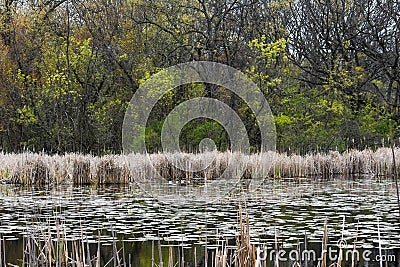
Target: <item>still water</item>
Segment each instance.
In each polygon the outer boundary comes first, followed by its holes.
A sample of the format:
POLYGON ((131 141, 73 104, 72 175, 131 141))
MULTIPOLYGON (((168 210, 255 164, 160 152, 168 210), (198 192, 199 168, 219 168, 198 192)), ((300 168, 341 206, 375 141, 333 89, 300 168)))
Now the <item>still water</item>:
MULTIPOLYGON (((125 261, 136 267, 149 267, 162 256, 165 267, 170 256, 179 266, 206 266, 212 266, 216 246, 224 244, 233 251, 235 247, 235 238, 238 234, 238 206, 248 213, 251 241, 255 245, 265 245, 267 253, 267 266, 273 266, 274 262, 273 250, 277 245, 286 253, 282 255, 281 266, 290 266, 294 263, 289 256, 296 255, 290 252, 304 250, 315 251, 317 257, 320 257, 325 219, 328 226, 328 246, 332 253, 328 258, 328 263, 336 262, 339 241, 344 251, 353 249, 353 243, 357 238, 356 247, 360 254, 359 266, 380 266, 379 256, 385 256, 386 261, 382 262, 383 266, 399 266, 400 254, 400 228, 395 185, 393 181, 365 177, 354 180, 340 179, 321 181, 313 179, 268 180, 257 191, 223 198, 214 203, 164 204, 145 195, 133 185, 121 187, 114 186, 98 187, 81 187, 63 186, 47 188, 25 188, 12 185, 0 185, 0 235, 4 242, 6 261, 20 266, 22 257, 24 244, 23 238, 34 229, 41 229, 36 231, 55 231, 56 226, 62 228, 68 240, 83 240, 90 243, 90 249, 95 254, 99 240, 101 245, 102 266, 112 257, 114 244, 124 251, 125 261), (361 256, 364 251, 369 256, 365 259, 361 256), (382 250, 379 254, 379 243, 382 250)), ((317 265, 318 259, 301 262, 309 267, 317 265)), ((344 259, 342 266, 351 266, 349 260, 344 259)))

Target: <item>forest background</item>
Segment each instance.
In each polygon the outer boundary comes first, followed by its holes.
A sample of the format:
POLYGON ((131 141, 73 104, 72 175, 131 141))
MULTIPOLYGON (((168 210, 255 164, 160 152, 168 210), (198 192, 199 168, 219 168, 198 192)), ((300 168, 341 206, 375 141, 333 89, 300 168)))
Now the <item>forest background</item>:
MULTIPOLYGON (((124 0, 0 0, 0 149, 6 152, 41 151, 48 153, 76 152, 102 154, 122 152, 121 129, 126 109, 133 94, 147 78, 161 70, 179 63, 201 60, 220 62, 241 70, 259 86, 269 103, 275 118, 278 151, 303 154, 307 152, 372 148, 399 143, 400 93, 400 2, 394 0, 124 0)), ((246 126, 254 152, 258 150, 260 135, 254 115, 246 103, 226 89, 207 84, 190 84, 173 89, 163 97, 152 111, 146 130, 146 138, 149 151, 154 152, 161 150, 160 132, 166 115, 179 104, 194 97, 205 96, 223 101, 237 112, 246 126)), ((222 126, 212 120, 199 118, 187 124, 180 135, 184 150, 195 152, 200 141, 206 137, 213 139, 220 150, 229 149, 229 139, 222 126)))

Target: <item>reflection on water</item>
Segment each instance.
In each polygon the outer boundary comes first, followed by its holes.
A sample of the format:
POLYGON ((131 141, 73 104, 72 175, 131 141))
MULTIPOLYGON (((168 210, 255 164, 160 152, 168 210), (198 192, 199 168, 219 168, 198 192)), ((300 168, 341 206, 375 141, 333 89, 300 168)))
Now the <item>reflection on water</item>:
MULTIPOLYGON (((269 252, 275 245, 275 232, 277 233, 278 243, 287 251, 296 249, 299 242, 304 250, 304 240, 306 236, 308 248, 320 253, 324 221, 327 220, 329 229, 329 242, 333 247, 340 238, 348 240, 348 246, 352 248, 354 239, 357 235, 357 246, 360 251, 372 250, 371 258, 376 256, 378 244, 378 217, 379 222, 381 245, 385 254, 396 256, 396 262, 388 262, 389 266, 399 266, 400 234, 397 204, 394 183, 389 180, 381 181, 369 178, 357 180, 337 179, 333 181, 299 180, 292 179, 267 181, 256 191, 224 198, 217 203, 203 205, 199 203, 167 205, 145 196, 133 185, 124 187, 109 186, 104 188, 63 186, 51 188, 24 188, 8 185, 0 185, 0 234, 5 240, 7 261, 16 265, 22 257, 23 241, 21 237, 32 227, 45 229, 49 225, 54 225, 56 221, 65 228, 68 239, 83 239, 90 243, 90 248, 95 255, 98 239, 102 245, 103 265, 112 257, 113 233, 119 239, 118 246, 123 247, 133 266, 152 266, 152 260, 158 261, 160 252, 165 263, 168 259, 171 246, 175 261, 182 260, 193 265, 195 260, 199 266, 204 266, 206 243, 210 260, 216 243, 226 241, 234 248, 237 231, 237 213, 239 202, 247 209, 249 216, 251 241, 256 244, 266 244, 269 252), (344 231, 342 231, 343 215, 345 219, 344 231)), ((379 262, 371 261, 368 266, 379 266, 379 262)), ((309 266, 316 264, 310 261, 309 266)))

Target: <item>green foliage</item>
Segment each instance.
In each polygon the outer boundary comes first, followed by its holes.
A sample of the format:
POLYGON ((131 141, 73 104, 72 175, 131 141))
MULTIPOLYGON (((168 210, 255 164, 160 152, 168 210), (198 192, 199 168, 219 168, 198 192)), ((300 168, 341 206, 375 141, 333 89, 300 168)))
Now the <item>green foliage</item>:
POLYGON ((281 57, 286 60, 287 58, 286 53, 286 49, 288 41, 287 39, 281 38, 274 42, 268 43, 267 42, 267 38, 264 34, 259 41, 259 39, 254 39, 254 40, 250 42, 249 46, 255 48, 259 50, 261 55, 260 57, 264 59, 266 63, 264 64, 268 67, 272 67, 271 66, 276 63, 278 58, 281 57))
POLYGON ((364 135, 365 136, 376 144, 380 144, 382 139, 389 139, 395 136, 398 136, 400 132, 400 127, 398 121, 393 119, 393 113, 388 110, 385 106, 381 105, 377 106, 372 104, 373 103, 368 103, 363 109, 361 113, 361 128, 364 135))
POLYGON ((187 150, 193 150, 199 152, 198 147, 202 139, 207 138, 214 140, 216 146, 218 150, 223 151, 229 148, 229 140, 227 135, 224 129, 220 124, 215 121, 207 120, 200 120, 196 123, 195 121, 188 124, 183 128, 181 136, 182 143, 184 144, 183 147, 187 150))
POLYGON ((246 72, 256 83, 260 84, 261 87, 265 87, 266 93, 268 90, 268 88, 275 87, 281 84, 284 76, 283 69, 279 68, 288 60, 286 52, 288 40, 283 38, 281 38, 274 42, 268 42, 267 38, 264 34, 261 38, 261 40, 257 39, 252 40, 249 44, 249 47, 255 49, 258 55, 258 59, 259 63, 252 65, 248 68, 246 72), (278 61, 280 63, 278 68, 277 64, 278 61))
POLYGON ((38 122, 38 118, 36 117, 32 108, 28 106, 24 105, 22 109, 18 108, 17 111, 18 115, 17 123, 21 124, 25 126, 30 126, 28 125, 34 124, 38 122))
MULTIPOLYGON (((399 136, 400 106, 398 61, 394 60, 399 54, 393 45, 396 41, 393 12, 400 5, 380 5, 369 14, 376 23, 367 25, 362 11, 368 3, 364 1, 336 2, 328 7, 323 2, 300 0, 293 6, 293 1, 281 0, 244 4, 240 1, 205 1, 203 5, 196 1, 149 1, 135 0, 110 2, 98 0, 85 4, 79 2, 52 6, 50 1, 28 1, 22 5, 13 5, 11 9, 0 7, 0 149, 14 151, 27 149, 61 153, 71 151, 102 154, 121 151, 121 129, 125 111, 135 91, 156 73, 172 65, 193 60, 206 60, 224 63, 240 69, 256 83, 265 95, 275 116, 279 150, 303 153, 313 150, 323 150, 374 147, 381 144, 381 140, 399 136), (368 32, 386 32, 374 37, 368 32), (350 21, 344 25, 340 24, 345 18, 350 21)), ((149 151, 161 151, 160 134, 165 118, 176 106, 189 99, 197 97, 212 97, 224 102, 237 112, 247 129, 252 148, 258 150, 260 135, 255 115, 246 103, 224 88, 207 84, 193 83, 170 89, 152 110, 145 134, 136 140, 145 139, 149 151)), ((229 138, 221 125, 212 120, 198 119, 187 124, 181 132, 182 149, 195 152, 202 138, 212 138, 220 150, 229 149, 229 138)), ((147 96, 153 96, 176 82, 174 76, 161 75, 156 76, 156 85, 148 89, 147 96)))

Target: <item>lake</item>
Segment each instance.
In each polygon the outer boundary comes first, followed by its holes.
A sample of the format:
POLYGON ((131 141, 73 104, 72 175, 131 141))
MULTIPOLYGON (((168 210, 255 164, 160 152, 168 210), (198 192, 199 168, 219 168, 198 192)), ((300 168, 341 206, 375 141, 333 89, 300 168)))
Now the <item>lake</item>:
MULTIPOLYGON (((316 266, 321 253, 321 245, 324 233, 324 222, 327 221, 328 235, 328 264, 336 262, 340 246, 345 256, 348 251, 353 251, 353 244, 356 238, 356 249, 360 257, 357 266, 380 266, 379 257, 384 259, 383 266, 400 266, 400 238, 399 215, 394 181, 387 179, 380 180, 370 177, 362 177, 357 179, 336 179, 323 181, 316 179, 270 179, 264 182, 261 187, 254 191, 222 198, 212 203, 195 201, 182 204, 166 204, 147 196, 133 184, 126 186, 106 186, 102 187, 86 186, 62 186, 42 188, 30 188, 4 184, 0 185, 0 233, 5 251, 5 261, 20 266, 29 236, 45 237, 47 232, 54 238, 61 233, 67 241, 79 240, 87 246, 86 256, 95 257, 100 242, 101 266, 110 265, 116 250, 127 266, 144 267, 158 266, 161 257, 165 267, 170 259, 178 266, 206 266, 214 266, 218 249, 225 248, 227 252, 227 261, 233 261, 238 233, 238 210, 240 205, 243 213, 248 212, 250 242, 258 248, 257 255, 266 259, 265 266, 274 266, 277 250, 281 250, 280 266, 292 266, 297 251, 301 257, 302 251, 315 252, 317 258, 299 259, 301 266, 316 266)), ((342 266, 350 266, 352 260, 344 257, 342 266)))

